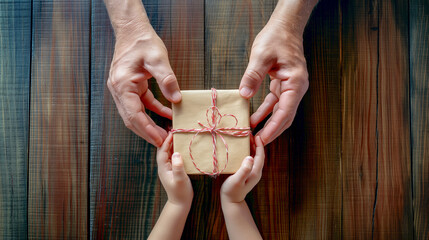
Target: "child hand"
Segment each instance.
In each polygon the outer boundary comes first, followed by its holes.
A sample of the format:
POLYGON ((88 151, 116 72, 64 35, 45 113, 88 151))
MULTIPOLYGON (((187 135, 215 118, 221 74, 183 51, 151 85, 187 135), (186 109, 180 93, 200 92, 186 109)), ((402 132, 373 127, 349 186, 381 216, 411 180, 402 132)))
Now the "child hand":
POLYGON ((190 180, 185 171, 184 167, 183 162, 179 153, 174 153, 171 157, 172 138, 172 134, 170 133, 160 148, 158 148, 157 153, 158 174, 161 182, 168 196, 168 201, 176 205, 190 207, 192 201, 193 195, 193 191, 192 186, 190 180))
POLYGON ((221 188, 221 202, 223 203, 227 202, 234 203, 238 203, 244 201, 245 197, 253 188, 259 181, 262 175, 262 167, 263 169, 265 155, 264 154, 264 147, 260 137, 258 135, 255 140, 256 144, 256 153, 254 158, 249 156, 244 159, 241 166, 237 172, 231 176, 226 179, 221 188))

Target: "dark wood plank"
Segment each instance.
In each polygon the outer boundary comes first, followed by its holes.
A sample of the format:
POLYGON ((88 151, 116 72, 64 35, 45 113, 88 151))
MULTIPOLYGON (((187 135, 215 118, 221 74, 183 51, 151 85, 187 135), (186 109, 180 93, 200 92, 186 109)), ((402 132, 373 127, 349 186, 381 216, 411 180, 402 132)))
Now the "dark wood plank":
POLYGON ((347 239, 368 239, 372 238, 373 216, 373 208, 376 190, 377 152, 377 109, 378 33, 378 7, 376 2, 366 1, 341 1, 342 23, 342 53, 341 57, 342 61, 343 96, 342 137, 342 173, 343 203, 342 238, 347 239))
POLYGON ((87 186, 88 172, 88 126, 89 52, 89 33, 90 5, 88 1, 33 1, 33 35, 30 126, 29 170, 28 221, 28 239, 75 239, 85 239, 88 233, 87 224, 87 206, 88 190, 87 186))
POLYGON ((429 239, 429 141, 429 52, 429 2, 425 0, 410 0, 410 70, 411 129, 412 155, 412 161, 414 221, 414 233, 415 239, 429 239))
MULTIPOLYGON (((114 48, 114 37, 105 7, 101 0, 93 0, 92 14, 91 103, 91 209, 90 220, 91 236, 98 239, 111 238, 146 239, 152 229, 166 200, 166 195, 158 179, 155 157, 155 149, 130 131, 126 129, 119 115, 105 83, 107 79, 114 48)), ((204 83, 203 78, 203 53, 204 47, 203 24, 203 2, 194 0, 180 1, 154 1, 143 1, 152 25, 163 40, 169 52, 170 61, 182 89, 201 89, 204 83)), ((155 96, 165 104, 168 104, 162 97, 155 81, 151 80, 150 84, 155 96)), ((204 192, 199 181, 193 184, 195 192, 204 192)), ((165 125, 166 121, 152 114, 156 122, 165 125)))
POLYGON ((304 35, 304 49, 307 61, 310 85, 308 91, 303 99, 291 129, 289 172, 290 177, 290 239, 339 239, 341 235, 341 209, 342 205, 341 172, 341 91, 340 63, 341 59, 340 44, 340 16, 339 1, 333 0, 331 1, 322 1, 316 6, 308 23, 304 35))
MULTIPOLYGON (((242 75, 246 69, 253 40, 269 19, 277 1, 215 1, 207 0, 205 4, 205 89, 213 87, 221 89, 238 89, 242 75)), ((269 146, 262 180, 253 192, 247 197, 247 201, 264 239, 284 239, 289 237, 289 212, 288 197, 289 187, 287 167, 289 155, 285 153, 283 144, 288 142, 289 137, 283 137, 269 146)), ((202 216, 203 223, 198 226, 198 231, 205 232, 204 239, 228 239, 219 200, 219 190, 225 177, 215 180, 208 180, 205 191, 209 191, 209 197, 202 202, 203 209, 207 209, 207 215, 202 216)), ((266 78, 258 93, 251 101, 251 113, 258 107, 269 90, 269 83, 266 78)))
POLYGON ((379 239, 412 239, 412 213, 411 190, 409 109, 408 54, 408 3, 404 1, 369 1, 362 5, 362 1, 343 1, 343 49, 344 62, 343 71, 344 83, 343 150, 344 168, 343 189, 344 193, 343 216, 343 238, 368 238, 373 237, 379 239))
POLYGON ((27 239, 27 173, 28 141, 29 97, 31 46, 31 0, 23 0, 21 1, 9 1, 0 3, 0 239, 27 239))
POLYGON ((378 162, 378 189, 376 193, 374 228, 374 238, 381 239, 411 239, 413 235, 413 216, 412 209, 411 176, 410 126, 409 73, 408 30, 408 1, 379 1, 379 37, 378 90, 377 99, 378 103, 377 120, 378 162))

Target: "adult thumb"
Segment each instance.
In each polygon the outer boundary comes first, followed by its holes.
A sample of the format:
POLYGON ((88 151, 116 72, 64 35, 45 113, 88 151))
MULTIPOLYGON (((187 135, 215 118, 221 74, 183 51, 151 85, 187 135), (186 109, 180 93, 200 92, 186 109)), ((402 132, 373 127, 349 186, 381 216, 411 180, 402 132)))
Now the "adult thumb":
POLYGON ((263 59, 259 55, 252 55, 251 53, 248 66, 241 80, 240 87, 239 86, 241 96, 248 99, 254 96, 258 90, 266 75, 271 67, 271 63, 263 59))
POLYGON ((152 66, 149 71, 156 80, 162 93, 167 100, 174 103, 177 103, 181 101, 181 95, 177 79, 168 61, 163 61, 158 64, 152 66))

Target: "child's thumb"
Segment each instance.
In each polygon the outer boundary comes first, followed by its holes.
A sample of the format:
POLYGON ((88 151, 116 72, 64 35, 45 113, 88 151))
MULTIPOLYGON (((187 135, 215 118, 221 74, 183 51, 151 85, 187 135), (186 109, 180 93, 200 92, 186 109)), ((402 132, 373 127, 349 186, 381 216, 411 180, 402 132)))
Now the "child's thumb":
POLYGON ((185 171, 183 161, 181 157, 180 153, 176 152, 172 155, 172 167, 173 175, 176 180, 182 180, 186 178, 187 176, 186 172, 185 171))
POLYGON ((240 168, 238 170, 234 175, 235 177, 239 182, 244 181, 247 179, 253 167, 254 160, 251 156, 247 156, 243 161, 240 168))

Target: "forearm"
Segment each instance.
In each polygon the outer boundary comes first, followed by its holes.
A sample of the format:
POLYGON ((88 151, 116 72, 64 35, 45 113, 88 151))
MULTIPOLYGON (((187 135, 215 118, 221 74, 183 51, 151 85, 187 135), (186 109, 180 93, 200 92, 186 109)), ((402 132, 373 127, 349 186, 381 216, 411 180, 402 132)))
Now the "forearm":
POLYGON ((111 22, 116 35, 121 34, 126 35, 131 34, 135 31, 143 31, 146 29, 152 29, 151 25, 141 0, 104 0, 109 16, 111 22))
POLYGON ((317 4, 318 0, 279 0, 276 7, 273 12, 271 16, 270 21, 275 21, 279 22, 289 31, 302 35, 304 29, 314 7, 317 4))
POLYGON ((233 203, 225 201, 222 201, 222 208, 229 237, 231 240, 238 239, 244 239, 249 240, 258 239, 262 239, 262 238, 259 232, 248 207, 245 201, 238 203, 233 203))
POLYGON ((180 239, 182 234, 186 219, 190 209, 190 204, 187 206, 181 206, 170 203, 172 202, 167 201, 162 211, 160 216, 157 221, 148 239, 154 240, 161 239, 180 239))

